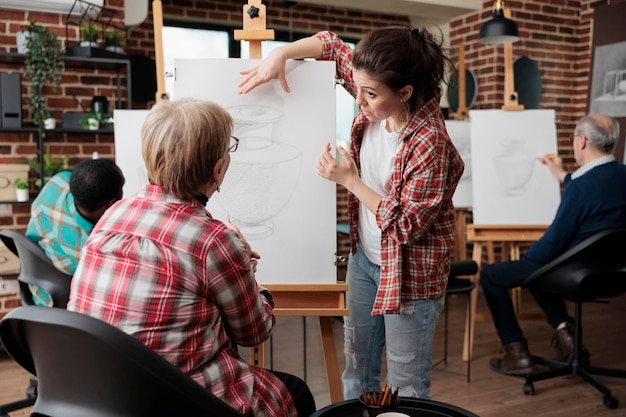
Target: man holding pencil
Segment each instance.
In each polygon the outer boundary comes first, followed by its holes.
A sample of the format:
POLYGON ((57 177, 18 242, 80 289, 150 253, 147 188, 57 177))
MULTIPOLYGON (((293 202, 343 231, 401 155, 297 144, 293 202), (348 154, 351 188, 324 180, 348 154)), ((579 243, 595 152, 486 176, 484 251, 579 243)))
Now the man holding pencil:
MULTIPOLYGON (((538 158, 564 185, 561 201, 554 219, 542 238, 529 249, 522 260, 496 263, 481 269, 480 282, 503 348, 504 356, 491 359, 490 368, 495 372, 512 375, 523 375, 531 372, 534 364, 525 339, 514 312, 509 290, 520 286, 525 278, 575 245, 598 232, 608 229, 626 227, 626 166, 614 159, 613 152, 619 138, 620 127, 616 120, 604 115, 592 114, 584 117, 579 121, 571 138, 575 160, 580 168, 571 174, 564 171, 560 157, 551 154, 538 158)), ((568 313, 563 298, 531 288, 531 293, 546 315, 548 323, 556 330, 551 340, 560 361, 571 361, 574 344, 573 328, 574 320, 568 313)), ((588 350, 584 349, 583 355, 589 356, 588 350)))

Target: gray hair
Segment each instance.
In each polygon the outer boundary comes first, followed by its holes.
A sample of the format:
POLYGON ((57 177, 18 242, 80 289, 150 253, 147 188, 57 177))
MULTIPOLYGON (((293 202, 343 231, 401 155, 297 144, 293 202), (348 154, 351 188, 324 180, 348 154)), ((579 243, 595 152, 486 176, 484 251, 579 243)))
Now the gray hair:
POLYGON ((605 153, 612 153, 618 141, 620 132, 620 126, 617 120, 608 116, 596 114, 591 114, 582 118, 577 125, 574 133, 584 135, 589 141, 591 145, 605 153))

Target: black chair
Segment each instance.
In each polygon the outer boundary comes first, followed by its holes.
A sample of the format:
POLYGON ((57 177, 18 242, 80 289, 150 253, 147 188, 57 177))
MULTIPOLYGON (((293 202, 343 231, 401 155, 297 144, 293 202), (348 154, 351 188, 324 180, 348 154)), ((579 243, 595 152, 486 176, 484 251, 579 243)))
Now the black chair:
POLYGON ((60 417, 128 417, 159 416, 196 416, 243 417, 240 413, 223 401, 214 396, 168 361, 128 334, 104 322, 86 315, 55 308, 49 309, 32 306, 22 306, 11 311, 0 321, 0 338, 8 353, 26 370, 38 376, 39 392, 33 408, 33 416, 60 417))
POLYGON ((51 296, 54 307, 65 308, 69 299, 71 276, 57 270, 53 263, 46 255, 41 247, 23 234, 13 230, 2 230, 0 233, 0 238, 7 248, 19 258, 21 270, 18 279, 20 286, 21 299, 23 305, 32 305, 34 304, 31 292, 29 288, 29 284, 37 285, 46 290, 51 296))
MULTIPOLYGON (((471 323, 471 308, 470 301, 471 293, 476 287, 475 283, 469 279, 458 278, 458 277, 472 275, 476 274, 478 270, 478 266, 476 262, 472 260, 465 260, 461 261, 452 261, 451 268, 448 279, 448 284, 446 290, 446 297, 444 309, 444 354, 443 358, 436 362, 433 366, 434 367, 442 363, 447 364, 448 352, 448 298, 450 295, 461 294, 467 296, 467 318, 471 323)), ((467 382, 470 383, 470 376, 471 358, 469 358, 467 365, 467 382)), ((468 346, 469 344, 469 332, 467 332, 468 346)))
MULTIPOLYGON (((453 405, 431 400, 412 398, 400 397, 398 401, 398 409, 390 411, 396 411, 408 416, 433 417, 478 417, 477 415, 469 411, 453 405)), ((363 405, 356 399, 352 399, 332 404, 316 411, 309 417, 362 417, 367 415, 364 411, 363 405)))
MULTIPOLYGON (((22 305, 34 305, 33 296, 28 284, 39 285, 51 295, 54 307, 65 308, 69 299, 71 276, 59 271, 48 257, 40 246, 21 233, 13 230, 1 230, 0 238, 6 247, 20 259, 20 272, 18 276, 22 305)), ((10 412, 32 406, 35 402, 37 393, 37 379, 32 377, 26 390, 26 398, 9 403, 0 405, 0 417, 8 417, 10 412)))
POLYGON ((606 302, 607 298, 615 297, 626 293, 626 228, 603 231, 595 234, 569 250, 528 277, 523 283, 524 287, 535 286, 560 296, 575 303, 574 352, 572 362, 564 362, 533 356, 535 363, 550 367, 548 371, 527 375, 524 386, 524 394, 534 395, 534 382, 567 375, 579 375, 604 395, 603 402, 609 409, 618 408, 619 400, 613 397, 609 388, 592 375, 599 375, 626 378, 626 370, 610 369, 591 366, 582 356, 582 304, 588 302, 606 302))

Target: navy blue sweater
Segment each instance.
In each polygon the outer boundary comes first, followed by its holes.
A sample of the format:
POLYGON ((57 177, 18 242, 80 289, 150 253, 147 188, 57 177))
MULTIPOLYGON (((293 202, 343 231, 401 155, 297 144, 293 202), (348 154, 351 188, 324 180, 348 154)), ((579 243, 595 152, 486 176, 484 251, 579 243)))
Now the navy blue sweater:
POLYGON ((542 264, 546 264, 564 252, 597 232, 612 228, 626 227, 626 166, 619 162, 614 161, 595 167, 578 178, 571 180, 571 174, 567 174, 564 180, 565 186, 559 207, 552 223, 542 237, 525 254, 526 259, 542 264))

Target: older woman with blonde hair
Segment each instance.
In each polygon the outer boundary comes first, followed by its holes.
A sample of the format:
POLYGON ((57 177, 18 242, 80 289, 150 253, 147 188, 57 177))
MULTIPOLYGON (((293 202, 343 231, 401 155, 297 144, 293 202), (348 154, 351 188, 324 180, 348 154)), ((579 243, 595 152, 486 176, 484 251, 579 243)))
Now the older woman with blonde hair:
POLYGON ((307 416, 315 410, 314 400, 306 384, 295 376, 249 365, 237 352, 237 345, 252 346, 262 343, 270 336, 275 320, 271 294, 255 281, 255 272, 259 254, 253 250, 237 228, 214 219, 205 207, 208 200, 220 187, 230 163, 230 153, 236 151, 239 141, 231 135, 234 121, 225 109, 211 102, 187 99, 157 104, 149 113, 142 128, 142 152, 150 183, 142 187, 136 196, 122 200, 111 208, 96 225, 84 249, 73 281, 68 308, 103 320, 134 336, 174 364, 200 384, 245 415, 282 416, 307 416))

